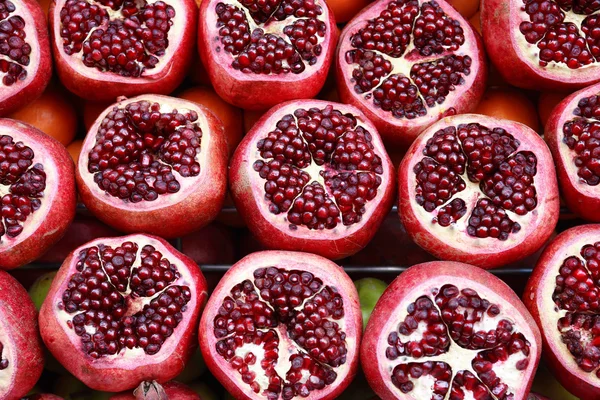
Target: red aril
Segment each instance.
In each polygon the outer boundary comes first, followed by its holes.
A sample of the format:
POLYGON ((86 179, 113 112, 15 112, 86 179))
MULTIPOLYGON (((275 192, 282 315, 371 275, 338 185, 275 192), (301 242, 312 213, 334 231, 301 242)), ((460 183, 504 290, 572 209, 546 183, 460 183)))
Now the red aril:
POLYGON ((207 109, 193 102, 160 95, 143 95, 135 98, 121 100, 104 111, 90 129, 83 145, 77 168, 76 176, 80 195, 84 203, 99 219, 118 230, 126 232, 145 232, 167 237, 181 236, 201 228, 214 219, 221 209, 226 193, 226 174, 228 157, 222 123, 207 109))
POLYGON ((336 398, 354 378, 358 365, 358 349, 362 332, 361 314, 356 288, 341 267, 322 257, 306 253, 274 251, 253 253, 239 261, 225 274, 211 296, 201 319, 199 337, 202 354, 211 372, 236 399, 280 399, 305 398, 311 400, 336 398))
POLYGON ((471 26, 454 8, 444 1, 402 0, 398 1, 382 0, 374 3, 362 11, 347 25, 342 33, 337 53, 337 74, 339 95, 343 102, 354 105, 363 111, 379 130, 386 141, 393 145, 406 148, 423 129, 443 117, 472 111, 484 92, 487 69, 481 39, 471 26))
POLYGON ((197 393, 188 387, 180 383, 172 381, 161 385, 158 382, 154 381, 152 382, 142 382, 132 393, 128 392, 111 396, 109 400, 201 400, 197 393))
POLYGON ((330 67, 338 36, 333 15, 324 0, 274 0, 264 1, 242 0, 204 0, 200 6, 199 33, 198 45, 201 58, 206 68, 215 91, 227 102, 245 109, 264 110, 288 100, 315 97, 324 84, 330 67))
POLYGON ((539 360, 542 348, 540 333, 531 316, 514 292, 504 282, 482 269, 466 264, 451 262, 429 262, 412 267, 395 279, 382 295, 371 315, 361 346, 361 364, 371 387, 383 400, 398 399, 505 399, 526 400, 539 360))
POLYGON ((197 265, 162 239, 140 234, 121 237, 97 239, 82 246, 72 252, 62 265, 41 308, 39 321, 42 338, 50 351, 67 370, 92 389, 115 392, 132 389, 145 380, 154 380, 163 383, 177 376, 184 368, 194 349, 198 319, 207 294, 205 280, 197 265))
POLYGON ((391 208, 395 189, 393 167, 375 127, 354 107, 341 104, 316 100, 302 100, 284 103, 271 109, 257 122, 238 147, 232 159, 230 167, 230 191, 237 209, 251 231, 267 248, 306 251, 337 260, 355 253, 367 244, 391 208))

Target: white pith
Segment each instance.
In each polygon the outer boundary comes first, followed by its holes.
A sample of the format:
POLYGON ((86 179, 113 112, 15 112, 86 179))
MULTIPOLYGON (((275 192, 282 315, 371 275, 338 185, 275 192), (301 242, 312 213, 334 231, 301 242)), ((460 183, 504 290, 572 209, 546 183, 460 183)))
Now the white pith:
MULTIPOLYGON (((5 322, 0 324, 0 342, 3 346, 3 348, 0 359, 8 359, 8 366, 4 370, 0 370, 0 394, 10 393, 15 377, 15 364, 18 362, 16 353, 19 349, 15 346, 8 333, 9 327, 5 326, 5 322)), ((2 320, 6 322, 6 319, 2 320)))

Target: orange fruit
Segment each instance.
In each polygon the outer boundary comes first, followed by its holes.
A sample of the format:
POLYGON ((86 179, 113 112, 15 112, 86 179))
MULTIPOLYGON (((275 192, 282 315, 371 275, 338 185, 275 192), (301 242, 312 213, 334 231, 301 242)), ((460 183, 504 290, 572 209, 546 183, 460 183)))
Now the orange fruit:
POLYGON ((83 144, 83 140, 76 140, 69 144, 66 148, 67 150, 71 156, 75 164, 77 165, 79 158, 81 150, 83 144))
POLYGON ((9 115, 8 117, 14 119, 29 123, 48 135, 56 139, 65 146, 72 142, 77 132, 78 126, 77 114, 73 105, 68 98, 68 94, 59 88, 51 86, 40 97, 31 103, 9 115))
POLYGON ((39 3, 46 17, 48 17, 48 13, 50 5, 52 0, 38 0, 39 3))
POLYGON ((481 24, 480 17, 480 13, 478 10, 469 20, 469 21, 473 26, 478 33, 481 34, 482 34, 481 24))
POLYGON ((554 107, 560 103, 569 93, 563 92, 542 92, 539 97, 538 102, 538 109, 539 117, 544 127, 554 107))
POLYGON ((469 19, 479 10, 480 0, 447 0, 464 18, 469 19))
POLYGON ((83 120, 86 131, 87 132, 91 127, 94 123, 100 114, 108 108, 113 102, 107 103, 102 103, 104 102, 99 103, 88 101, 84 101, 83 108, 83 120))
POLYGON ((515 89, 507 88, 496 88, 494 87, 487 90, 478 106, 474 112, 480 114, 516 121, 527 125, 537 132, 540 128, 537 110, 534 103, 530 100, 524 92, 515 89))
POLYGON ((243 126, 245 134, 247 134, 252 128, 257 121, 263 116, 264 112, 265 111, 256 111, 244 110, 243 117, 243 126))
POLYGON ((348 21, 354 17, 358 12, 371 3, 371 0, 326 0, 326 2, 329 6, 335 17, 336 23, 343 23, 348 21))

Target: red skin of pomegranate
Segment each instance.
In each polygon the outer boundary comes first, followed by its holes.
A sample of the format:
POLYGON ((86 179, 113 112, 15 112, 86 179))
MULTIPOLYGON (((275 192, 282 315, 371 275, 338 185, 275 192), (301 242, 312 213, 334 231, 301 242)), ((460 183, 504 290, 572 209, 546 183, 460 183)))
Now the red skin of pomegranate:
MULTIPOLYGON (((407 195, 400 195, 398 212, 401 220, 409 234, 417 244, 439 259, 471 263, 486 269, 495 268, 509 264, 532 255, 545 244, 552 234, 558 220, 559 210, 559 198, 554 166, 551 155, 546 145, 539 135, 525 125, 515 122, 474 114, 466 114, 445 118, 428 128, 411 146, 401 164, 398 172, 399 192, 407 195), (510 219, 520 224, 522 229, 509 235, 508 240, 501 240, 490 237, 481 239, 467 234, 468 222, 477 200, 488 198, 477 186, 474 191, 461 197, 460 191, 451 198, 462 198, 467 205, 467 213, 447 228, 435 223, 433 214, 428 212, 416 202, 416 181, 414 169, 416 164, 425 158, 423 152, 428 140, 440 129, 471 123, 477 123, 490 129, 501 127, 521 143, 515 153, 526 151, 533 152, 537 159, 537 172, 534 177, 537 199, 537 207, 523 216, 510 213, 510 219)), ((466 184, 472 185, 465 172, 462 176, 466 184)))
MULTIPOLYGON (((207 0, 201 2, 200 9, 198 40, 199 54, 215 90, 224 100, 238 107, 249 110, 266 110, 285 101, 315 97, 324 85, 331 65, 338 37, 338 33, 333 14, 324 0, 315 0, 314 3, 322 8, 322 14, 318 19, 325 23, 326 31, 324 37, 319 37, 322 49, 313 66, 304 61, 305 69, 300 73, 293 73, 281 74, 247 73, 234 69, 231 65, 234 59, 230 53, 225 51, 221 43, 217 26, 218 18, 215 8, 219 3, 229 4, 233 2, 218 0, 207 0)), ((261 26, 267 33, 273 25, 282 25, 277 21, 271 21, 261 26)), ((289 42, 289 38, 282 31, 274 30, 273 34, 282 38, 289 42)), ((289 17, 284 20, 292 23, 299 18, 289 17)), ((254 23, 248 13, 249 22, 254 23)))
MULTIPOLYGON (((198 16, 197 7, 194 0, 168 0, 164 3, 175 7, 175 14, 167 37, 168 45, 163 56, 159 57, 159 61, 154 68, 147 68, 139 77, 123 76, 119 73, 99 70, 94 67, 88 67, 83 64, 81 51, 70 57, 65 51, 61 34, 61 20, 60 13, 68 0, 53 0, 50 6, 48 15, 52 40, 52 50, 56 67, 60 80, 66 88, 80 97, 97 102, 102 101, 114 101, 120 96, 134 96, 147 93, 168 94, 174 91, 183 80, 192 61, 195 44, 195 36, 194 32, 198 16)), ((90 4, 101 5, 99 1, 89 0, 90 4)), ((115 18, 123 20, 123 16, 119 13, 115 18)), ((109 24, 105 22, 104 27, 109 24)))
MULTIPOLYGON (((200 396, 195 392, 191 389, 185 385, 175 381, 171 381, 166 383, 162 386, 165 392, 169 399, 178 400, 178 399, 185 400, 201 400, 200 396)), ((141 398, 135 396, 130 390, 129 392, 121 393, 111 396, 109 400, 135 400, 141 398)))
MULTIPOLYGON (((155 381, 162 383, 169 381, 181 373, 195 348, 197 323, 203 306, 207 297, 206 281, 196 264, 186 256, 180 253, 163 239, 149 235, 135 234, 116 238, 101 238, 88 243, 73 251, 62 265, 53 281, 47 296, 41 308, 39 318, 41 335, 47 348, 66 369, 90 388, 101 391, 116 392, 133 389, 142 381, 155 381), (166 338, 156 355, 149 355, 141 348, 130 349, 125 348, 115 355, 109 356, 105 354, 98 358, 92 357, 83 350, 81 339, 67 324, 67 320, 71 321, 74 314, 69 314, 65 311, 62 300, 71 278, 77 271, 77 263, 80 252, 84 249, 103 244, 114 248, 127 241, 137 243, 140 249, 146 245, 151 245, 176 267, 181 276, 172 283, 188 286, 192 295, 182 319, 174 329, 172 336, 166 338)), ((136 307, 130 297, 127 306, 136 307)), ((139 267, 139 256, 132 267, 139 267)))
MULTIPOLYGON (((260 268, 276 267, 286 270, 296 270, 309 272, 323 281, 323 286, 328 285, 336 288, 342 294, 344 314, 343 321, 347 347, 346 362, 335 369, 338 378, 324 389, 311 391, 307 397, 301 397, 311 400, 325 400, 337 398, 352 381, 356 374, 358 366, 358 347, 362 332, 362 320, 357 292, 352 282, 343 269, 336 264, 322 257, 307 253, 279 251, 263 251, 247 255, 227 271, 211 295, 201 319, 199 335, 200 347, 204 359, 211 372, 234 398, 241 400, 257 400, 266 398, 263 393, 257 394, 253 392, 249 385, 243 382, 240 374, 215 350, 217 340, 213 331, 215 318, 224 299, 235 285, 247 279, 252 281, 254 271, 260 268)), ((279 327, 275 328, 280 340, 284 342, 279 345, 279 360, 283 360, 300 347, 286 333, 280 322, 279 327)), ((257 355, 257 364, 262 359, 257 355)), ((285 364, 280 368, 286 368, 287 363, 281 361, 285 364)))
MULTIPOLYGON (((542 332, 545 360, 555 378, 572 394, 582 399, 592 399, 600 397, 600 386, 594 372, 585 372, 576 362, 574 357, 563 342, 557 326, 561 317, 567 314, 564 307, 553 301, 553 295, 557 285, 556 279, 561 276, 559 271, 567 258, 574 256, 582 261, 582 247, 588 244, 592 245, 597 244, 600 237, 600 225, 596 224, 575 226, 559 234, 544 251, 530 277, 523 295, 523 300, 542 332)), ((589 272, 584 268, 589 282, 589 272)), ((591 283, 590 287, 595 288, 595 283, 591 283)))
POLYGON ((129 233, 144 232, 170 238, 181 236, 197 230, 214 220, 220 212, 226 195, 228 158, 222 123, 206 108, 193 102, 160 95, 144 95, 137 97, 123 100, 107 108, 98 118, 89 131, 82 148, 76 172, 76 179, 81 199, 86 206, 98 219, 120 231, 129 233), (184 177, 173 171, 182 188, 176 193, 159 195, 156 200, 134 203, 109 195, 94 182, 94 175, 88 171, 89 153, 96 143, 96 134, 104 119, 116 106, 122 108, 128 105, 143 100, 158 103, 171 109, 192 110, 198 113, 198 124, 202 130, 202 134, 200 151, 195 158, 200 165, 200 173, 194 177, 184 177))
MULTIPOLYGON (((393 202, 395 178, 393 172, 394 168, 387 154, 375 127, 371 123, 359 110, 351 106, 317 100, 304 100, 284 103, 268 111, 246 135, 238 147, 231 161, 229 172, 230 191, 237 209, 256 238, 267 248, 311 252, 332 259, 340 259, 356 253, 369 242, 390 210, 393 202), (335 229, 309 229, 305 226, 300 226, 296 229, 290 229, 290 224, 285 217, 286 213, 272 214, 269 209, 269 202, 265 198, 265 182, 253 168, 254 161, 261 159, 256 147, 258 141, 264 138, 275 128, 278 121, 287 114, 293 114, 296 109, 324 108, 331 104, 335 110, 354 115, 361 126, 371 133, 375 151, 381 158, 384 173, 380 175, 382 182, 377 191, 377 197, 365 204, 366 211, 360 222, 345 226, 341 220, 335 229)), ((316 181, 314 175, 310 182, 316 181)))
POLYGON ((34 152, 33 165, 38 163, 42 164, 46 177, 46 186, 40 199, 41 203, 40 208, 29 214, 23 224, 23 231, 14 238, 3 235, 0 244, 0 268, 5 269, 17 268, 34 260, 45 252, 61 238, 74 218, 76 205, 74 171, 73 162, 65 148, 57 141, 30 125, 12 119, 0 119, 0 135, 9 135, 15 143, 20 141, 34 152))
MULTIPOLYGON (((376 1, 362 10, 346 25, 341 35, 336 57, 337 87, 342 102, 356 106, 372 121, 391 150, 396 148, 406 150, 423 130, 445 116, 472 112, 479 102, 486 88, 487 72, 487 63, 481 37, 465 19, 451 6, 443 0, 437 0, 437 3, 450 18, 458 21, 464 32, 465 39, 464 44, 455 51, 447 51, 441 54, 434 54, 430 56, 422 56, 417 53, 407 54, 415 48, 410 44, 401 57, 395 58, 379 52, 375 52, 394 64, 402 65, 402 69, 394 68, 391 73, 381 78, 380 84, 390 75, 398 73, 406 76, 413 64, 440 59, 449 54, 464 55, 470 56, 472 61, 470 74, 463 76, 465 83, 456 85, 443 102, 432 107, 426 107, 427 113, 412 119, 395 117, 390 111, 385 111, 374 104, 371 90, 368 95, 356 93, 355 89, 356 81, 353 77, 353 72, 358 64, 346 62, 346 54, 354 48, 351 38, 365 27, 368 21, 379 16, 387 8, 390 1, 376 1)), ((426 2, 419 1, 419 7, 426 2)))
POLYGON ((2 370, 3 383, 0 389, 0 397, 8 400, 19 399, 28 393, 37 382, 43 370, 44 360, 42 346, 39 335, 37 319, 37 311, 26 290, 10 275, 4 271, 0 271, 0 311, 3 323, 0 327, 0 342, 2 346, 1 361, 8 361, 7 367, 2 370))
MULTIPOLYGON (((361 346, 361 365, 371 387, 382 400, 401 399, 420 399, 429 397, 414 397, 417 393, 403 394, 392 382, 391 376, 392 368, 404 362, 442 361, 452 366, 456 363, 463 365, 468 360, 462 360, 460 356, 467 356, 462 352, 451 354, 453 349, 471 353, 474 358, 480 350, 470 350, 458 345, 453 339, 449 346, 449 350, 437 356, 418 358, 407 355, 390 361, 386 356, 386 347, 388 347, 388 334, 397 330, 398 324, 404 321, 403 316, 408 316, 407 306, 422 296, 433 298, 432 291, 447 284, 454 285, 460 290, 467 288, 474 290, 481 297, 500 307, 498 318, 507 317, 516 327, 516 332, 522 333, 530 345, 530 356, 528 366, 519 374, 503 382, 508 385, 516 400, 526 400, 540 357, 542 348, 540 333, 529 313, 512 289, 499 279, 484 270, 467 264, 445 261, 434 261, 413 266, 401 274, 389 285, 376 305, 367 325, 361 346)), ((411 341, 399 333, 400 339, 405 342, 411 341)), ((430 389, 423 396, 433 394, 430 389)), ((411 381, 418 385, 418 378, 411 381)), ((423 331, 418 328, 413 334, 423 331)), ((474 323, 474 329, 481 327, 474 323)))
MULTIPOLYGON (((574 120, 582 118, 589 123, 599 123, 594 117, 588 118, 575 115, 574 112, 578 107, 580 100, 595 96, 600 92, 600 83, 572 94, 566 98, 554 108, 547 122, 544 137, 553 155, 555 161, 561 193, 564 200, 569 209, 580 217, 593 222, 600 222, 600 186, 589 185, 586 180, 578 176, 578 168, 575 163, 577 153, 565 143, 565 125, 574 120)), ((593 152, 593 145, 589 145, 589 150, 593 152)), ((579 135, 573 135, 576 139, 579 135)))

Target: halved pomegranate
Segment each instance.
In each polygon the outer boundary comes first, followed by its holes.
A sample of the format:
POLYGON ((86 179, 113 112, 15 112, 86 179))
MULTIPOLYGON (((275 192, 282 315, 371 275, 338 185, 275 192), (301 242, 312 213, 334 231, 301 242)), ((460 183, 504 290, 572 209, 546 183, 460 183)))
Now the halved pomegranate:
POLYGON ((542 345, 540 333, 531 316, 514 292, 504 282, 482 269, 466 264, 451 262, 431 262, 413 266, 394 280, 377 303, 367 326, 361 347, 361 364, 370 385, 382 399, 431 399, 526 400, 541 355, 542 345))
POLYGON ((569 209, 583 218, 595 222, 600 222, 600 83, 582 90, 571 95, 561 102, 552 112, 547 123, 544 137, 547 142, 554 157, 558 175, 558 180, 562 195, 569 209))
POLYGON ((358 353, 362 330, 362 320, 358 296, 353 283, 340 266, 324 258, 307 253, 276 251, 265 251, 251 254, 238 262, 225 274, 212 294, 201 319, 199 337, 202 354, 211 372, 236 399, 281 399, 304 398, 312 400, 336 398, 354 378, 358 365, 358 353))
POLYGON ((406 230, 416 243, 439 259, 466 262, 485 268, 499 267, 524 258, 536 252, 551 236, 558 220, 559 201, 555 170, 550 152, 540 136, 525 125, 511 121, 473 114, 467 114, 445 118, 427 129, 411 146, 399 169, 399 213, 406 230))
POLYGON ((393 167, 375 127, 359 110, 352 106, 316 100, 302 100, 285 103, 273 108, 258 121, 237 148, 230 165, 230 191, 236 207, 255 236, 268 248, 305 251, 336 259, 354 254, 368 243, 391 208, 395 189, 393 167))
POLYGON ((201 400, 198 394, 188 387, 180 383, 172 381, 161 385, 155 381, 150 382, 143 382, 131 393, 121 393, 110 397, 110 400, 201 400))
POLYGON ((228 102, 244 109, 264 110, 288 100, 315 97, 324 85, 332 60, 338 36, 333 15, 324 0, 204 0, 200 6, 199 35, 198 45, 201 58, 206 68, 215 91, 228 102))
POLYGON ((119 96, 131 96, 147 93, 169 94, 181 83, 191 62, 195 44, 195 29, 198 11, 194 0, 54 0, 50 7, 49 16, 53 51, 58 74, 65 87, 82 98, 98 101, 113 101, 119 96))
POLYGON ((480 36, 464 18, 451 6, 443 0, 382 0, 374 3, 362 11, 347 25, 342 33, 337 54, 337 69, 338 89, 342 102, 357 106, 378 128, 386 142, 406 148, 423 129, 445 116, 473 111, 484 91, 487 74, 487 68, 480 36))
POLYGON ((145 232, 167 237, 181 236, 201 228, 215 218, 221 209, 225 197, 228 156, 222 123, 207 109, 195 103, 175 98, 156 95, 145 95, 130 99, 123 99, 105 110, 90 129, 83 145, 77 168, 77 181, 80 195, 86 206, 102 221, 124 232, 145 232))
POLYGON ((5 269, 16 268, 34 260, 56 243, 64 234, 75 215, 76 195, 73 163, 65 148, 57 141, 30 125, 9 119, 0 119, 0 268, 5 269))
POLYGON ((481 19, 483 36, 488 54, 492 62, 506 81, 515 86, 536 90, 547 89, 576 89, 600 81, 600 12, 600 3, 594 0, 481 0, 481 19))
POLYGON ((9 114, 40 96, 49 82, 52 72, 52 63, 45 16, 37 0, 0 0, 0 117, 9 114))
POLYGON ((175 377, 183 370, 195 347, 197 325, 201 309, 207 297, 206 281, 197 265, 161 238, 136 234, 122 237, 96 239, 74 250, 62 265, 41 308, 39 320, 42 338, 50 351, 67 370, 92 389, 114 392, 132 389, 145 380, 163 383, 175 377))
POLYGON ((541 329, 544 343, 544 353, 549 366, 557 380, 570 392, 582 399, 594 399, 600 397, 600 307, 600 225, 581 225, 563 232, 545 249, 530 278, 523 296, 524 301, 541 329))

